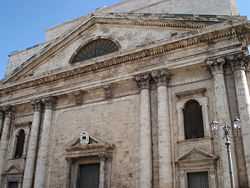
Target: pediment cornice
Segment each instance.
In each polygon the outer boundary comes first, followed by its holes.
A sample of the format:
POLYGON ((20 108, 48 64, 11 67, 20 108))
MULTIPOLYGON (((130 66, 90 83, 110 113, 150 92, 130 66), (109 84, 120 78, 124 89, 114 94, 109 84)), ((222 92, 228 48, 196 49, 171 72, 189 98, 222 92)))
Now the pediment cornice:
POLYGON ((218 156, 215 155, 211 153, 201 150, 203 149, 196 148, 194 148, 192 149, 183 155, 178 158, 176 162, 179 163, 187 163, 200 161, 204 161, 209 160, 213 161, 218 159, 218 156))
MULTIPOLYGON (((19 74, 18 72, 10 78, 4 81, 4 84, 0 88, 0 95, 4 95, 9 93, 15 91, 22 89, 31 87, 37 85, 49 83, 81 75, 95 70, 102 69, 116 65, 122 64, 127 62, 139 60, 145 58, 157 56, 174 50, 196 45, 200 43, 207 42, 219 39, 231 37, 237 37, 240 35, 249 35, 250 31, 248 27, 250 22, 246 21, 237 22, 223 23, 209 26, 199 30, 192 31, 178 35, 169 39, 151 44, 139 47, 135 49, 130 49, 126 51, 122 52, 117 52, 106 56, 95 61, 91 60, 85 63, 79 64, 73 67, 66 68, 61 70, 56 70, 40 76, 28 78, 25 80, 17 80, 29 70, 36 66, 38 60, 31 64, 28 64, 24 71, 19 74), (243 30, 247 30, 247 33, 242 33, 243 30)), ((38 58, 47 59, 47 54, 43 54, 38 58)), ((52 49, 52 51, 58 50, 55 43, 55 49, 52 49)), ((62 43, 68 42, 68 39, 62 43)))
POLYGON ((81 144, 80 142, 80 138, 78 137, 75 138, 69 143, 64 147, 65 151, 65 158, 71 160, 72 158, 87 157, 93 156, 106 157, 111 157, 112 155, 113 150, 115 149, 115 145, 114 144, 110 144, 106 142, 102 141, 91 136, 89 136, 89 143, 87 144, 81 144))
POLYGON ((50 42, 36 54, 34 55, 19 67, 8 77, 3 80, 3 83, 12 82, 17 80, 22 77, 26 74, 31 70, 35 68, 43 62, 48 58, 55 54, 60 48, 62 48, 79 37, 79 33, 81 33, 87 30, 96 24, 134 25, 141 26, 164 27, 199 29, 211 24, 219 23, 231 20, 239 20, 246 21, 245 17, 239 17, 219 16, 185 15, 172 14, 166 15, 162 14, 149 14, 151 15, 143 14, 122 14, 100 13, 92 13, 91 16, 81 22, 81 24, 77 25, 54 40, 50 42))

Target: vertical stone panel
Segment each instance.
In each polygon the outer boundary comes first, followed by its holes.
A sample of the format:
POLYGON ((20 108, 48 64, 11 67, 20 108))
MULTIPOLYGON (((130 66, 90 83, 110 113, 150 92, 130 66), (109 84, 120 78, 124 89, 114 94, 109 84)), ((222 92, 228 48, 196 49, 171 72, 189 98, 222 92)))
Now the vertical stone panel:
POLYGON ((150 74, 142 74, 144 75, 139 75, 135 77, 136 82, 137 81, 140 92, 140 145, 140 187, 143 188, 152 188, 152 148, 151 127, 151 123, 150 102, 150 94, 149 90, 150 86, 150 74))
MULTIPOLYGON (((226 124, 231 125, 231 119, 229 109, 228 100, 225 81, 224 78, 223 66, 225 63, 225 59, 223 58, 218 58, 207 62, 211 70, 213 75, 214 93, 215 100, 216 118, 217 118, 219 123, 222 125, 226 124)), ((220 181, 224 188, 226 188, 231 187, 229 179, 229 168, 228 164, 227 153, 225 144, 225 140, 224 139, 220 141, 219 142, 220 150, 219 152, 221 164, 220 168, 222 174, 218 177, 220 181), (226 178, 229 181, 225 181, 226 178)), ((238 187, 238 177, 236 159, 235 151, 234 147, 234 143, 233 142, 231 143, 234 175, 234 179, 236 187, 238 187)), ((220 135, 224 134, 222 129, 220 129, 220 130, 220 135)))
MULTIPOLYGON (((229 101, 228 99, 229 104, 230 114, 232 118, 239 117, 238 105, 237 98, 236 89, 235 84, 234 77, 230 64, 226 64, 226 66, 224 66, 225 72, 225 79, 228 96, 229 101)), ((244 150, 243 145, 242 136, 238 136, 234 138, 235 143, 234 141, 235 147, 237 152, 236 153, 237 168, 239 179, 239 187, 248 187, 247 178, 246 162, 245 161, 244 150)), ((234 133, 236 132, 235 130, 234 133)))
POLYGON ((245 155, 247 173, 248 185, 250 182, 250 149, 249 145, 250 135, 250 103, 249 90, 246 77, 245 70, 246 66, 249 61, 249 56, 246 56, 242 53, 238 53, 238 54, 227 56, 227 60, 232 64, 234 76, 236 91, 238 104, 238 108, 240 116, 242 127, 242 136, 243 144, 245 155))
POLYGON ((4 109, 5 117, 3 125, 2 137, 0 143, 0 184, 1 186, 3 174, 5 169, 5 164, 7 152, 8 145, 10 132, 10 128, 12 119, 13 112, 12 110, 12 106, 11 106, 4 107, 4 109))
POLYGON ((0 140, 1 142, 2 128, 3 128, 4 114, 2 109, 0 106, 0 140))
POLYGON ((155 71, 151 74, 157 85, 157 90, 158 112, 158 142, 159 164, 159 187, 161 188, 172 187, 172 169, 171 142, 171 132, 169 119, 168 98, 168 90, 167 86, 169 79, 169 75, 167 71, 165 70, 158 70, 160 71, 155 71))
POLYGON ((37 101, 32 101, 33 108, 34 112, 31 130, 29 141, 27 154, 25 167, 24 172, 23 183, 23 187, 27 188, 31 188, 32 186, 34 173, 36 157, 38 140, 39 134, 39 128, 41 120, 41 101, 39 100, 35 100, 37 101))
POLYGON ((37 157, 37 162, 35 176, 34 187, 39 188, 44 188, 46 177, 46 175, 47 161, 50 137, 50 132, 52 123, 54 104, 55 106, 55 98, 53 97, 48 97, 42 100, 42 101, 45 105, 45 110, 42 128, 41 137, 39 145, 39 149, 37 157))

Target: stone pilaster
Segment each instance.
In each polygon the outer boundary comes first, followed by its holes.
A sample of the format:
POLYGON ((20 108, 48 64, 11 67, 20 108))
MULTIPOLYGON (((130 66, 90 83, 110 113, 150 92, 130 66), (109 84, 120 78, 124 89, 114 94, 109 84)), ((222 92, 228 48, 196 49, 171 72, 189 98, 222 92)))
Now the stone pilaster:
POLYGON ((250 57, 242 53, 236 53, 238 54, 231 55, 226 57, 227 60, 232 66, 234 77, 236 90, 238 106, 241 121, 242 129, 242 138, 245 155, 247 174, 248 184, 250 184, 250 148, 249 144, 250 136, 250 103, 249 90, 245 70, 248 64, 250 57))
POLYGON ((107 155, 105 153, 101 153, 100 155, 99 153, 100 163, 100 171, 99 184, 99 188, 104 188, 105 186, 104 187, 105 183, 105 162, 107 158, 107 155))
POLYGON ((168 98, 168 87, 167 87, 169 80, 169 74, 167 70, 160 70, 156 71, 151 72, 152 79, 153 78, 157 85, 157 91, 158 113, 158 142, 159 164, 159 188, 168 188, 173 187, 172 182, 172 176, 173 170, 172 166, 171 143, 171 131, 169 119, 168 98))
POLYGON ((34 110, 32 125, 29 140, 27 155, 26 159, 26 163, 24 172, 23 183, 23 187, 28 188, 32 188, 33 180, 35 165, 37 149, 39 133, 39 129, 41 120, 41 114, 42 108, 41 110, 42 104, 41 100, 34 100, 36 101, 31 101, 31 103, 33 106, 33 112, 34 110))
POLYGON ((151 123, 150 102, 150 81, 151 77, 149 73, 145 73, 147 74, 142 74, 135 77, 135 79, 138 85, 139 91, 140 89, 140 118, 139 116, 140 122, 140 139, 139 143, 140 147, 140 155, 139 153, 140 159, 140 188, 152 188, 152 146, 151 127, 151 123))
POLYGON ((4 118, 4 114, 2 109, 0 106, 0 143, 1 141, 1 136, 2 134, 1 135, 2 131, 4 118))
POLYGON ((50 132, 52 123, 54 106, 56 101, 54 97, 49 97, 42 99, 43 104, 44 102, 45 108, 43 123, 42 128, 41 137, 39 145, 39 149, 37 157, 37 163, 35 175, 34 187, 39 188, 44 188, 46 175, 47 160, 48 154, 49 156, 48 150, 49 152, 50 132))
POLYGON ((5 115, 5 117, 3 125, 2 136, 0 144, 0 184, 1 184, 4 171, 5 167, 5 164, 7 151, 9 139, 10 129, 12 120, 13 112, 12 106, 7 106, 3 108, 5 115))
MULTIPOLYGON (((207 63, 210 68, 213 75, 214 93, 214 100, 216 112, 216 117, 215 117, 222 126, 226 123, 226 124, 231 125, 231 120, 227 95, 226 87, 224 77, 223 66, 225 63, 225 59, 223 58, 218 58, 211 60, 207 61, 207 63)), ((224 139, 219 142, 220 149, 219 154, 220 155, 221 167, 218 169, 221 169, 221 175, 219 175, 219 179, 220 183, 224 186, 222 187, 224 188, 232 187, 230 185, 230 181, 224 181, 230 179, 229 176, 229 170, 226 147, 224 139)), ((232 154, 234 173, 234 179, 236 183, 237 186, 238 183, 238 178, 237 171, 236 158, 234 146, 234 142, 231 142, 232 154)), ((219 130, 222 131, 224 130, 219 130)))

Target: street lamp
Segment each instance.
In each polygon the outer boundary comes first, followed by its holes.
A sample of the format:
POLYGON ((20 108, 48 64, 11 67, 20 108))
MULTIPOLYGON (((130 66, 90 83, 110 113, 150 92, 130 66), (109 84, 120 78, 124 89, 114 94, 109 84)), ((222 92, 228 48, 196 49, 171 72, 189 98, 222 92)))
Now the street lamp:
POLYGON ((230 145, 231 145, 230 138, 236 137, 239 136, 241 127, 240 128, 240 124, 241 120, 236 117, 236 118, 233 122, 233 128, 225 123, 223 127, 224 134, 220 136, 218 132, 220 125, 217 121, 213 120, 211 123, 211 129, 215 137, 221 140, 225 139, 225 143, 227 150, 228 158, 229 170, 230 178, 231 188, 233 188, 235 187, 233 175, 232 160, 230 145), (236 129, 236 134, 231 133, 232 136, 230 136, 230 133, 234 127, 235 131, 236 129))

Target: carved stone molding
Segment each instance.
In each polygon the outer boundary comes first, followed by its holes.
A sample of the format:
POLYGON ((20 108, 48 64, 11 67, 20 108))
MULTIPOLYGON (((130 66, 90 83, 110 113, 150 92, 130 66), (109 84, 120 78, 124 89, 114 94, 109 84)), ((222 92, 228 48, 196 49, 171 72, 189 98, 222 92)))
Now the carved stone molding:
POLYGON ((206 88, 200 88, 192 90, 191 90, 180 92, 179 92, 175 94, 178 99, 181 99, 196 95, 204 96, 205 92, 206 92, 206 88))
POLYGON ((79 90, 79 91, 72 92, 73 95, 75 99, 75 104, 78 105, 82 105, 83 103, 83 91, 79 90))
MULTIPOLYGON (((10 77, 5 79, 3 83, 8 83, 6 82, 12 81, 16 82, 15 84, 8 85, 0 90, 0 95, 4 95, 11 92, 30 87, 40 84, 45 84, 51 82, 55 82, 58 80, 65 79, 90 72, 99 69, 103 69, 108 67, 117 65, 122 64, 127 62, 141 59, 162 54, 170 51, 195 45, 199 43, 206 42, 214 40, 221 38, 236 36, 236 31, 230 29, 224 30, 220 33, 216 32, 212 33, 211 32, 201 35, 197 36, 193 36, 187 40, 186 38, 181 38, 180 40, 172 42, 172 41, 166 43, 168 44, 160 45, 157 47, 149 48, 144 50, 134 51, 129 54, 125 54, 120 56, 121 57, 116 57, 102 61, 96 62, 93 64, 88 65, 84 65, 81 67, 69 69, 58 72, 50 72, 50 74, 41 75, 41 77, 33 78, 27 79, 29 80, 24 80, 18 83, 18 85, 16 81, 21 80, 22 74, 18 72, 10 77)), ((36 65, 33 63, 40 63, 38 62, 33 62, 37 59, 30 58, 28 62, 26 62, 27 66, 26 67, 27 70, 30 66, 36 65), (32 61, 32 65, 29 62, 32 61)), ((44 53, 50 49, 48 48, 44 53)), ((43 55, 45 54, 40 54, 43 55)))
POLYGON ((103 87, 105 94, 105 99, 111 99, 113 95, 112 89, 112 85, 107 85, 103 87))
POLYGON ((13 116, 14 110, 12 105, 10 105, 2 107, 3 111, 4 111, 5 117, 10 117, 11 118, 13 116))
POLYGON ((135 78, 135 80, 137 83, 139 90, 145 89, 149 89, 150 87, 151 76, 150 73, 146 73, 144 74, 136 75, 135 78))
POLYGON ((41 111, 42 107, 42 103, 41 99, 36 99, 38 100, 32 100, 31 103, 33 107, 33 111, 41 111))
POLYGON ((243 52, 239 52, 241 53, 238 53, 226 56, 226 61, 231 64, 233 70, 246 70, 248 63, 250 59, 250 56, 243 53, 243 52))
POLYGON ((169 82, 170 78, 170 75, 167 69, 162 69, 160 70, 156 70, 151 72, 151 76, 153 80, 154 80, 158 87, 159 86, 167 86, 169 82))
POLYGON ((45 106, 45 109, 52 109, 53 110, 55 106, 56 102, 56 98, 52 96, 48 96, 50 97, 43 98, 42 101, 45 106))
POLYGON ((102 152, 98 153, 98 155, 101 161, 105 161, 112 158, 112 153, 105 151, 106 152, 102 152))
POLYGON ((223 74, 223 66, 225 63, 225 58, 223 57, 218 57, 220 58, 210 59, 206 61, 206 62, 212 73, 213 74, 223 74))

